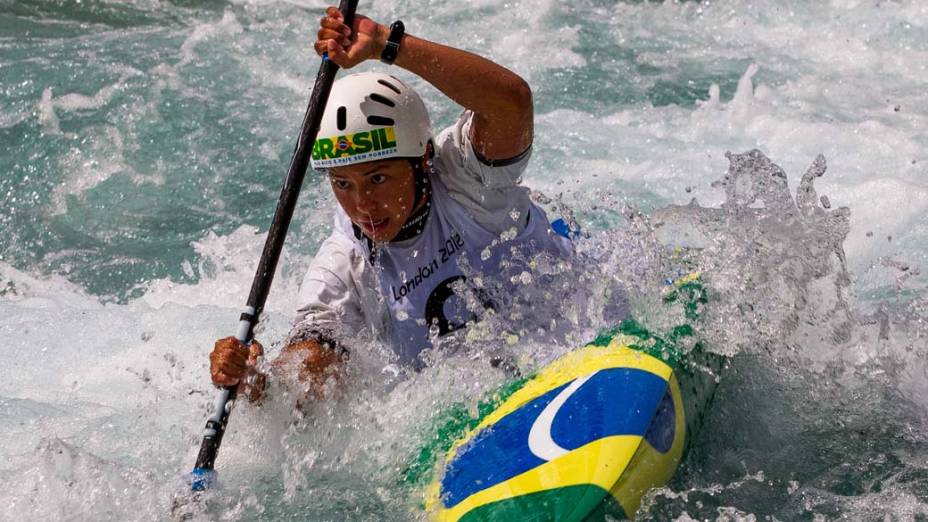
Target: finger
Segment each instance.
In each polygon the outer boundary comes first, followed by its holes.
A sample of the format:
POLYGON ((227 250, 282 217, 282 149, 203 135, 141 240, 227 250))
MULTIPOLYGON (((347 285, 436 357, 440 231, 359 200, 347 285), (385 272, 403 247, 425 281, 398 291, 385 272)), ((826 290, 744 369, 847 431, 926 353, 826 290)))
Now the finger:
POLYGON ((363 45, 354 45, 345 48, 345 60, 350 63, 359 63, 364 60, 364 53, 370 52, 363 45))
POLYGON ((343 47, 349 47, 351 44, 351 40, 343 35, 342 33, 328 29, 320 29, 317 34, 317 41, 330 40, 334 40, 339 43, 343 47))
POLYGON ((235 385, 239 383, 240 379, 229 375, 222 372, 218 372, 213 374, 213 381, 215 385, 226 387, 235 385))
POLYGON ((345 67, 348 65, 347 56, 343 48, 333 40, 328 40, 326 50, 329 55, 329 59, 340 66, 345 67))
POLYGON ((236 356, 235 352, 229 349, 224 350, 218 350, 211 353, 209 357, 211 368, 218 368, 226 364, 226 361, 236 356))
POLYGON ((234 353, 237 358, 247 359, 249 351, 249 347, 240 341, 236 340, 235 344, 233 345, 233 349, 230 353, 234 353))
POLYGON ((244 365, 249 355, 249 349, 243 346, 240 348, 233 345, 220 349, 214 350, 210 355, 210 361, 214 364, 222 364, 228 361, 237 364, 244 365))
POLYGON ((233 346, 236 341, 235 337, 228 337, 217 340, 214 344, 214 348, 213 353, 229 349, 230 346, 233 346))
POLYGON ((236 368, 238 367, 245 368, 247 361, 247 354, 243 354, 239 352, 231 351, 226 351, 222 352, 214 352, 210 357, 211 368, 221 369, 224 368, 236 368))
POLYGON ((249 364, 253 365, 257 360, 257 358, 262 357, 264 353, 262 345, 256 341, 253 341, 249 348, 249 364))
POLYGON ((225 385, 236 384, 247 375, 245 371, 236 371, 225 368, 218 368, 211 372, 211 376, 213 377, 214 381, 218 379, 225 385))
POLYGON ((331 6, 326 9, 325 14, 329 17, 336 18, 340 20, 345 20, 341 12, 336 6, 331 6))
POLYGON ((215 364, 216 368, 229 374, 244 374, 247 368, 247 358, 243 357, 237 357, 233 358, 230 357, 226 358, 222 358, 217 360, 215 364))
POLYGON ((339 42, 344 46, 350 45, 351 40, 342 32, 336 30, 325 28, 321 28, 317 33, 317 40, 322 40, 333 39, 339 42))
POLYGON ((335 32, 340 33, 345 36, 351 36, 351 28, 344 24, 341 20, 330 17, 323 17, 320 21, 320 27, 324 29, 328 29, 335 32))
POLYGON ((244 345, 241 341, 234 337, 227 337, 216 342, 211 357, 214 355, 225 354, 240 354, 245 358, 247 358, 248 352, 248 347, 244 345))

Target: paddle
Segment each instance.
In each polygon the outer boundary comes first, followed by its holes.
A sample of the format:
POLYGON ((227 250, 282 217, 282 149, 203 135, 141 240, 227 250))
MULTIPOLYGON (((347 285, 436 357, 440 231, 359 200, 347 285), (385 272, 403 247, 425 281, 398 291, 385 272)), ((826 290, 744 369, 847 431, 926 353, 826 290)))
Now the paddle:
MULTIPOLYGON (((296 145, 252 285, 245 309, 241 315, 236 338, 248 346, 253 338, 253 332, 267 299, 287 232, 310 159, 312 146, 316 139, 323 114, 337 71, 339 67, 324 55, 315 82, 296 145)), ((214 465, 237 393, 237 385, 220 389, 216 396, 213 412, 207 420, 199 453, 191 475, 190 486, 193 493, 207 490, 215 479, 214 465)), ((346 26, 351 26, 358 0, 340 0, 339 8, 344 16, 346 26)), ((175 503, 175 511, 179 506, 175 503)))

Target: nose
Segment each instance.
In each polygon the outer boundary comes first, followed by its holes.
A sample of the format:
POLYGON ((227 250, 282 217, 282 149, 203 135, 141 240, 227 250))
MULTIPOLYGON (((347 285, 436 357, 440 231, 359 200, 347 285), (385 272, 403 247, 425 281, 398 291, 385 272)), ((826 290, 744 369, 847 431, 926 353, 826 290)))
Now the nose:
POLYGON ((355 195, 355 205, 358 211, 362 213, 369 214, 376 209, 377 202, 371 190, 359 190, 355 195))

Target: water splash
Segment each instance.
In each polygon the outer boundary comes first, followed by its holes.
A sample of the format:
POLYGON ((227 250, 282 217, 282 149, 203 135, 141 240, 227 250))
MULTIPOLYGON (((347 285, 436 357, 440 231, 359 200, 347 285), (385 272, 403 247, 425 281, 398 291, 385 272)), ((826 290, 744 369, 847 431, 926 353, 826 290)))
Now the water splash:
POLYGON ((708 321, 717 325, 710 337, 721 345, 746 349, 771 349, 800 326, 802 313, 825 314, 825 321, 816 321, 816 328, 820 329, 827 324, 833 338, 846 340, 848 332, 848 312, 847 293, 849 281, 843 244, 849 230, 849 212, 847 208, 827 209, 817 200, 813 181, 825 173, 825 158, 818 156, 803 177, 795 199, 789 194, 786 173, 758 150, 742 154, 729 154, 730 167, 725 177, 714 185, 725 190, 726 200, 719 210, 701 209, 695 201, 687 206, 670 207, 659 212, 653 217, 669 223, 681 218, 688 219, 703 242, 693 261, 711 282, 719 298, 708 321))
POLYGON ((637 298, 638 314, 665 328, 681 318, 662 309, 654 283, 658 277, 699 270, 711 296, 695 329, 712 350, 732 356, 732 367, 722 374, 720 395, 692 454, 677 481, 646 513, 653 519, 718 516, 718 520, 749 519, 765 512, 791 517, 833 512, 874 513, 888 512, 923 513, 928 507, 928 499, 913 493, 925 468, 914 447, 924 442, 926 370, 924 345, 927 304, 924 296, 904 298, 907 283, 917 276, 918 268, 886 258, 880 264, 897 272, 895 300, 880 303, 873 312, 865 310, 855 296, 843 246, 850 229, 850 209, 832 208, 828 197, 818 195, 814 182, 826 173, 825 157, 817 156, 800 181, 794 197, 790 192, 785 172, 757 149, 743 154, 728 154, 729 170, 713 187, 724 190, 726 200, 717 208, 702 207, 695 199, 687 205, 672 205, 646 215, 629 208, 623 212, 629 224, 623 231, 603 233, 606 255, 600 269, 626 282, 637 298), (838 478, 829 466, 820 467, 808 464, 815 452, 842 454, 844 472, 855 478, 838 478), (876 473, 885 492, 869 494, 875 507, 856 497, 859 480, 876 473), (767 473, 763 488, 742 482, 735 473, 767 473), (752 455, 727 470, 731 452, 752 455), (701 492, 720 483, 724 488, 706 498, 701 492), (884 448, 893 448, 907 456, 887 457, 884 448), (758 491, 771 487, 770 505, 758 491), (752 410, 747 420, 742 407, 752 410))

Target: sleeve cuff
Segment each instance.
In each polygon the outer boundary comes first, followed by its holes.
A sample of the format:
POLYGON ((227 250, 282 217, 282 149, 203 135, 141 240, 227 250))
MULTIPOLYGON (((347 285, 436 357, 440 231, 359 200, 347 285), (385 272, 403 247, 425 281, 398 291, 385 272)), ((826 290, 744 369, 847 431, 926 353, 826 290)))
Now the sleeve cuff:
POLYGON ((332 332, 318 329, 311 329, 300 331, 290 338, 289 344, 302 341, 314 341, 323 347, 334 351, 339 355, 347 355, 348 351, 335 337, 332 332))
POLYGON ((483 156, 471 143, 472 152, 477 160, 482 164, 491 167, 503 167, 515 164, 521 161, 531 154, 532 145, 529 145, 524 151, 513 157, 504 159, 489 159, 483 156))

